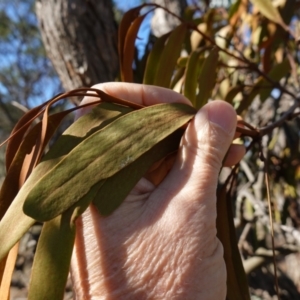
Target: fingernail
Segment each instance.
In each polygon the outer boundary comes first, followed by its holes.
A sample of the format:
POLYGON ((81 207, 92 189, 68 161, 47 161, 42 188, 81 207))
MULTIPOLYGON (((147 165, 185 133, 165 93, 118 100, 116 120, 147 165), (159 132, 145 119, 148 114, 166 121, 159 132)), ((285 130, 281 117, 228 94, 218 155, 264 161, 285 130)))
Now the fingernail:
POLYGON ((234 111, 230 105, 223 101, 213 101, 207 105, 207 116, 209 121, 219 126, 225 131, 231 134, 234 129, 235 131, 236 123, 236 115, 234 111))

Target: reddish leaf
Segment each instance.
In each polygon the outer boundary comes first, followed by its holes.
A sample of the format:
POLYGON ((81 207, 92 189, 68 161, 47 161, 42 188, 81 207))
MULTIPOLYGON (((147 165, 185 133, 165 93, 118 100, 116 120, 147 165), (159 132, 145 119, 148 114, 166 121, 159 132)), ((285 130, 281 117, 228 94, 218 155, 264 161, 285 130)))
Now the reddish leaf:
POLYGON ((131 25, 128 29, 125 40, 123 51, 123 56, 124 58, 121 65, 121 75, 122 81, 129 82, 133 82, 133 75, 132 66, 134 58, 135 50, 135 43, 140 26, 147 14, 138 17, 133 21, 131 25))
POLYGON ((132 22, 137 18, 140 12, 140 10, 146 5, 141 5, 139 6, 134 8, 125 13, 121 21, 119 26, 118 45, 119 55, 120 61, 120 65, 122 66, 124 58, 124 53, 123 51, 125 43, 127 32, 130 27, 132 22))
POLYGON ((224 259, 226 264, 227 274, 227 300, 235 300, 239 299, 244 300, 250 300, 248 285, 240 254, 237 246, 237 242, 235 229, 233 219, 233 215, 232 211, 230 198, 226 191, 226 185, 221 186, 217 193, 217 235, 223 245, 224 251, 224 259))
POLYGON ((12 162, 26 132, 36 118, 36 117, 40 115, 43 109, 51 100, 47 101, 49 102, 44 103, 39 106, 32 109, 23 116, 17 123, 12 131, 9 139, 7 143, 6 156, 6 170, 8 170, 12 162))
POLYGON ((3 271, 3 274, 2 279, 0 275, 0 281, 1 285, 0 290, 0 299, 5 299, 9 300, 11 281, 12 277, 16 260, 18 255, 19 243, 17 243, 10 251, 6 261, 5 268, 3 271))
MULTIPOLYGON (((34 153, 36 142, 40 134, 41 128, 41 122, 35 125, 25 137, 21 144, 10 165, 10 167, 2 185, 0 192, 0 220, 1 220, 6 211, 17 194, 19 190, 32 170, 34 166, 31 162, 31 156, 27 156, 31 153, 33 155, 34 153)), ((45 143, 44 148, 48 142, 51 138, 64 117, 74 109, 70 110, 51 115, 48 120, 48 126, 44 141, 45 143)))

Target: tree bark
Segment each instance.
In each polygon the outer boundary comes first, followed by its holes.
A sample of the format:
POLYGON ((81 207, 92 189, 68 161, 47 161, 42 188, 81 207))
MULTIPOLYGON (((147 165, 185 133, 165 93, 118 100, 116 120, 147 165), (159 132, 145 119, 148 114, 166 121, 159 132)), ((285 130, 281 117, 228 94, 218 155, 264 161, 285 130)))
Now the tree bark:
MULTIPOLYGON (((159 8, 154 11, 154 13, 153 17, 151 21, 151 26, 152 32, 154 36, 159 37, 175 28, 176 26, 180 24, 179 20, 164 10, 159 8)), ((175 14, 179 16, 182 16, 184 11, 187 6, 187 1, 185 0, 153 0, 152 2, 160 5, 167 8, 170 11, 175 14)))
POLYGON ((114 19, 111 0, 36 0, 36 10, 42 37, 46 50, 48 56, 51 60, 65 90, 69 90, 84 86, 90 86, 96 83, 115 80, 118 72, 117 31, 117 25, 114 19))

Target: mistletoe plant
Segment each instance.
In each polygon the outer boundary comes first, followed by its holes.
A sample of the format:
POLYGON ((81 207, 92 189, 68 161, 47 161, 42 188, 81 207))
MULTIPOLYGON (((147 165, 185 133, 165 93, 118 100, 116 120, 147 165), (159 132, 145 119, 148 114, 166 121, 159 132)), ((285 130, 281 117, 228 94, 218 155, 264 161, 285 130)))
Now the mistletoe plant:
MULTIPOLYGON (((162 104, 146 107, 133 103, 128 99, 120 99, 93 88, 83 88, 62 94, 27 112, 16 125, 7 142, 6 159, 7 174, 0 192, 0 259, 1 299, 8 299, 10 282, 17 255, 19 241, 35 222, 43 222, 43 227, 35 255, 29 289, 29 299, 62 299, 67 279, 75 236, 76 220, 91 203, 96 206, 102 216, 110 215, 122 202, 141 177, 147 174, 153 164, 177 152, 181 137, 187 125, 199 109, 211 99, 222 98, 233 105, 238 113, 248 119, 246 111, 257 97, 263 103, 276 87, 280 95, 288 95, 294 103, 279 116, 276 111, 274 118, 267 124, 260 124, 260 130, 239 119, 237 131, 247 142, 247 149, 256 159, 265 157, 261 141, 264 136, 271 136, 274 129, 280 128, 286 121, 296 117, 299 101, 294 92, 280 83, 282 79, 290 82, 291 87, 298 87, 297 65, 291 50, 296 46, 293 32, 288 25, 292 18, 288 6, 296 1, 287 1, 280 7, 275 7, 270 0, 252 0, 250 6, 247 0, 237 0, 228 13, 221 9, 208 9, 203 12, 196 7, 188 9, 177 28, 157 39, 145 57, 146 65, 135 60, 136 70, 131 69, 135 58, 135 41, 141 24, 150 11, 160 6, 151 4, 143 5, 126 12, 120 25, 119 36, 119 53, 122 82, 133 82, 138 74, 143 73, 143 83, 172 89, 185 95, 194 106, 176 103, 162 104), (65 116, 74 110, 91 105, 95 106, 91 112, 81 117, 69 127, 45 153, 45 149, 65 116), (83 105, 59 113, 49 114, 50 107, 62 98, 90 96, 95 98, 95 102, 83 105), (243 29, 247 25, 251 42, 243 43, 244 34, 243 29)), ((224 247, 224 257, 227 269, 227 300, 250 299, 247 281, 236 239, 231 200, 239 170, 237 165, 217 191, 218 200, 217 204, 218 214, 217 222, 218 236, 224 247)))

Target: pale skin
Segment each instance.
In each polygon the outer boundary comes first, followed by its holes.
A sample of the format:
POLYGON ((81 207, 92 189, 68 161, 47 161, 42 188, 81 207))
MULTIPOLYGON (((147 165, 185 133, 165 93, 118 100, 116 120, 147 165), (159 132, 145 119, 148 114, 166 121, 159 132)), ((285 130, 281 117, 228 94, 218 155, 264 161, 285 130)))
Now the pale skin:
MULTIPOLYGON (((72 278, 76 299, 187 299, 220 300, 226 298, 226 270, 223 258, 223 248, 216 235, 216 192, 219 172, 224 158, 228 150, 225 166, 231 166, 239 161, 244 155, 244 147, 232 144, 235 134, 237 118, 235 111, 230 105, 222 101, 213 101, 202 108, 188 126, 184 135, 175 161, 169 173, 156 184, 143 177, 120 207, 111 216, 101 217, 92 205, 77 222, 76 240, 71 265, 72 278)), ((173 102, 190 103, 183 96, 169 90, 150 86, 122 83, 107 83, 93 86, 112 95, 148 106, 163 102, 173 102)), ((86 97, 83 102, 94 101, 94 98, 86 97)), ((86 109, 81 111, 80 115, 87 113, 86 109)))

